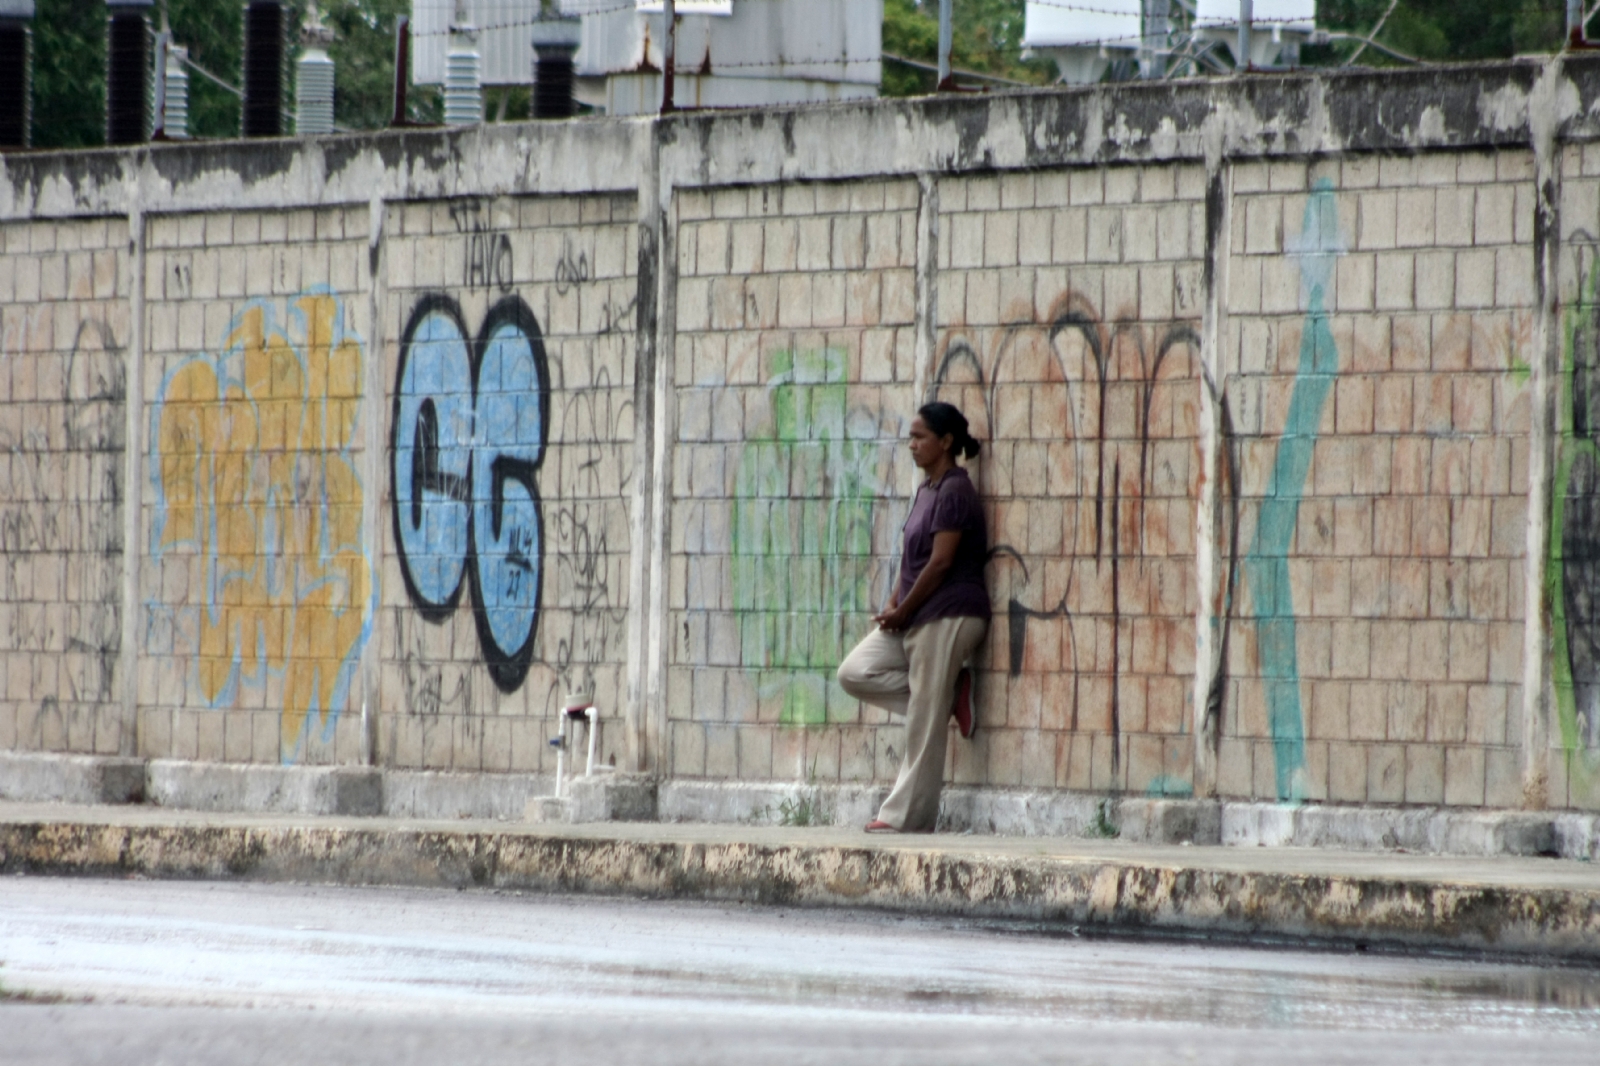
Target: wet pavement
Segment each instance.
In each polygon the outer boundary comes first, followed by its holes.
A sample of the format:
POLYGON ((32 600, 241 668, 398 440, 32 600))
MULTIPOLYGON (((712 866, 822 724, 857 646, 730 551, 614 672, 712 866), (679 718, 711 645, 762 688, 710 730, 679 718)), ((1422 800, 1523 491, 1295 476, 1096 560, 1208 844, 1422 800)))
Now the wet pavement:
POLYGON ((1442 957, 1077 937, 1019 927, 891 915, 467 891, 6 877, 0 881, 0 1063, 347 1061, 351 1062, 886 1063, 1447 1063, 1600 1062, 1600 971, 1442 957))

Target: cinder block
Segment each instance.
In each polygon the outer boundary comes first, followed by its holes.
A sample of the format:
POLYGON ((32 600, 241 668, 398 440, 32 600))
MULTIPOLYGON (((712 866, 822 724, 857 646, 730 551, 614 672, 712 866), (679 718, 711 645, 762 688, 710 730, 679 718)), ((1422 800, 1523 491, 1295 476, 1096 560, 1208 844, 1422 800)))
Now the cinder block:
POLYGON ((1406 803, 1438 805, 1444 801, 1444 749, 1442 745, 1430 744, 1412 744, 1406 746, 1405 787, 1405 799, 1406 803))
POLYGON ((1496 253, 1492 250, 1475 249, 1458 252, 1456 259, 1454 307, 1465 310, 1491 307, 1494 303, 1496 266, 1496 253))
POLYGON ((1367 789, 1369 770, 1366 746, 1357 744, 1330 744, 1328 760, 1328 799, 1338 802, 1363 802, 1367 800, 1367 789))
POLYGON ((1516 198, 1515 186, 1506 184, 1481 185, 1476 191, 1474 222, 1474 243, 1480 246, 1510 244, 1513 238, 1516 198))
POLYGON ((1376 745, 1368 749, 1368 760, 1367 802, 1376 803, 1401 803, 1405 798, 1405 768, 1404 747, 1397 745, 1376 745))
POLYGON ((1444 801, 1447 805, 1470 806, 1482 806, 1485 798, 1485 753, 1483 747, 1449 747, 1445 753, 1445 772, 1444 801))

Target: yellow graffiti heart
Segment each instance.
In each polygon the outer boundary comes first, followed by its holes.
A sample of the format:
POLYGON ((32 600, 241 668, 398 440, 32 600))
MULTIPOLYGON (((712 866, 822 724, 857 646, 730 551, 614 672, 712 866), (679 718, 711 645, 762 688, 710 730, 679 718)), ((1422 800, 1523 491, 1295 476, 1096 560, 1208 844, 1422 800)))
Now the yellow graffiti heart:
POLYGON ((293 756, 314 711, 331 722, 346 700, 373 613, 371 566, 363 544, 363 489, 351 449, 360 395, 362 351, 359 341, 344 331, 342 307, 332 295, 307 295, 294 300, 286 328, 277 328, 267 305, 252 305, 235 320, 218 358, 202 357, 183 365, 167 379, 155 428, 159 525, 153 551, 198 554, 203 570, 202 586, 189 589, 188 603, 167 606, 197 610, 197 667, 199 691, 211 706, 237 705, 239 687, 281 679, 281 754, 293 756))

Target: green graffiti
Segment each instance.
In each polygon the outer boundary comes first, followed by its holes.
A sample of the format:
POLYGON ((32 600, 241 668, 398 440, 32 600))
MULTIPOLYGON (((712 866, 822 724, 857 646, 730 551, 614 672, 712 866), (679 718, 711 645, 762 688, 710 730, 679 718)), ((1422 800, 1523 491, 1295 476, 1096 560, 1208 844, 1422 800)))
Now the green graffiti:
POLYGON ((771 427, 751 433, 739 459, 731 524, 732 603, 740 621, 741 660, 746 669, 759 669, 758 697, 781 698, 780 722, 812 726, 826 722, 829 701, 841 706, 847 699, 832 680, 834 668, 876 611, 872 590, 874 505, 883 492, 879 472, 885 452, 875 418, 865 418, 852 427, 848 403, 847 356, 841 349, 773 353, 767 386, 771 427))

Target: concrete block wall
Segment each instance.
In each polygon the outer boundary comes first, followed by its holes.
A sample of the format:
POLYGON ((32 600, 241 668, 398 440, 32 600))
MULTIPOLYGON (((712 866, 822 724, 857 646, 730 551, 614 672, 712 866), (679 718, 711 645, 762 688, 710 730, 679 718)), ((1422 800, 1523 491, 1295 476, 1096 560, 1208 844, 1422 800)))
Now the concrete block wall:
POLYGON ((148 461, 139 465, 138 754, 213 762, 361 762, 360 715, 342 715, 359 689, 359 662, 372 631, 376 592, 365 496, 382 490, 369 476, 361 422, 382 412, 365 397, 365 362, 374 357, 367 254, 368 214, 365 209, 337 208, 171 214, 147 219, 143 265, 144 345, 142 424, 148 461))
POLYGON ((686 192, 677 198, 676 403, 671 558, 673 642, 666 709, 672 774, 746 779, 893 780, 902 729, 881 712, 844 697, 831 674, 885 600, 893 577, 911 464, 900 443, 915 407, 917 182, 901 180, 686 192))
POLYGON ((1219 560, 1233 599, 1224 621, 1229 655, 1213 680, 1223 688, 1217 786, 1222 795, 1295 797, 1350 802, 1512 806, 1521 800, 1521 699, 1530 393, 1517 367, 1533 344, 1533 153, 1505 151, 1453 155, 1240 165, 1231 172, 1225 329, 1220 361, 1226 459, 1219 560))
POLYGON ((1600 484, 1595 475, 1594 373, 1600 361, 1600 333, 1596 326, 1596 234, 1600 234, 1600 153, 1593 145, 1569 146, 1561 152, 1559 296, 1560 302, 1558 371, 1552 378, 1550 398, 1555 404, 1551 524, 1541 563, 1546 584, 1551 590, 1552 725, 1548 732, 1550 803, 1555 806, 1600 810, 1600 692, 1596 688, 1596 629, 1591 615, 1594 584, 1594 503, 1600 484))
POLYGON ((1076 168, 938 182, 937 340, 930 390, 965 410, 987 447, 974 466, 982 494, 991 501, 990 534, 996 553, 990 574, 994 616, 980 691, 983 731, 974 745, 954 745, 955 778, 966 783, 1190 794, 1194 746, 1185 724, 1194 678, 1196 436, 1206 177, 1203 166, 1163 165, 1076 168))
POLYGON ((66 221, 12 221, 0 227, 0 432, 0 660, 5 675, 0 701, 0 748, 118 754, 133 740, 122 710, 123 525, 126 357, 132 333, 128 290, 133 277, 125 218, 66 221))
MULTIPOLYGON (((554 720, 568 691, 584 687, 614 716, 623 704, 629 588, 633 413, 633 305, 636 299, 637 234, 631 197, 461 197, 394 207, 382 255, 386 281, 382 385, 392 407, 381 410, 389 452, 383 520, 379 760, 397 768, 481 771, 554 771, 554 720), (432 405, 434 456, 428 459, 422 404, 432 405)), ((604 734, 603 760, 626 758, 624 733, 616 728, 604 734)))
POLYGON ((1413 74, 1296 76, 797 109, 0 159, 0 311, 4 687, 0 747, 225 762, 292 762, 545 775, 564 693, 591 687, 604 716, 601 760, 682 779, 883 785, 898 765, 899 724, 842 696, 831 672, 888 594, 915 472, 901 442, 918 402, 937 396, 962 405, 987 448, 972 470, 990 511, 994 624, 979 657, 980 742, 953 744, 948 776, 963 786, 1374 804, 1600 808, 1600 619, 1592 619, 1600 346, 1594 253, 1600 239, 1600 61, 1577 58, 1413 74))

